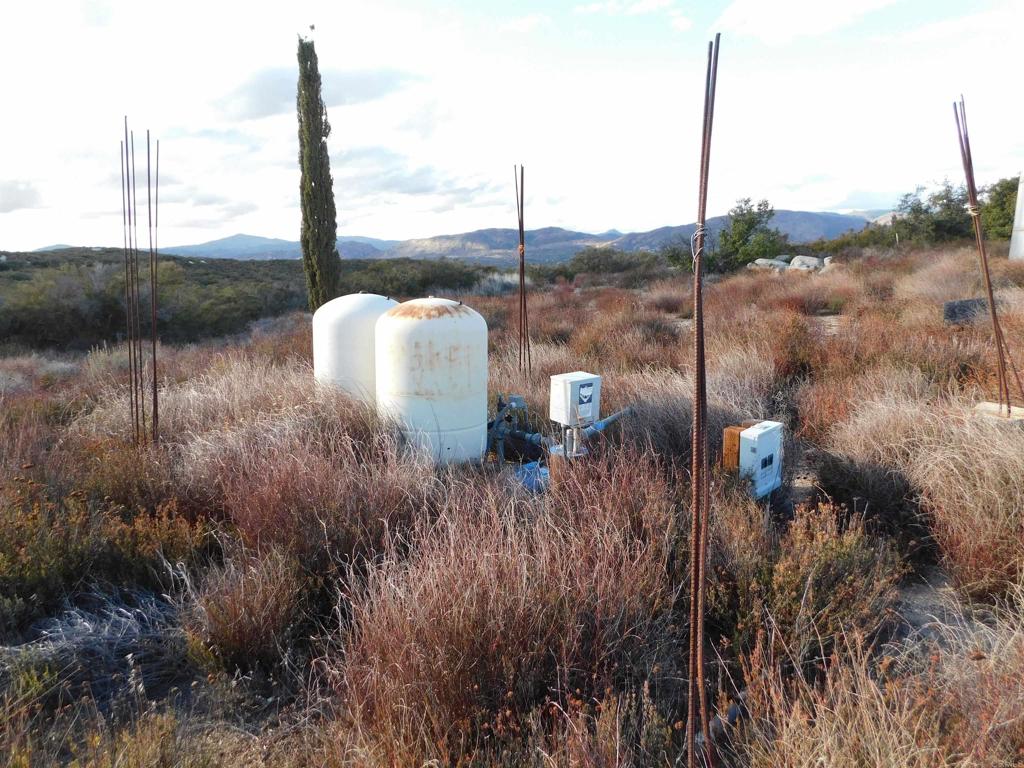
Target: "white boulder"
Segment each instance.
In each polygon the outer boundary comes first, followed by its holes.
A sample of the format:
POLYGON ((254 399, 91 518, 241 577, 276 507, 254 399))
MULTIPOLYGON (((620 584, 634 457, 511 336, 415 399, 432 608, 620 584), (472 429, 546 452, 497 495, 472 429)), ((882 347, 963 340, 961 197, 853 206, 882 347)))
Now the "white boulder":
POLYGON ((822 268, 824 264, 823 260, 817 257, 799 255, 794 257, 789 264, 789 269, 816 270, 822 268))
POLYGON ((752 263, 748 265, 748 268, 758 270, 772 269, 779 270, 787 269, 789 265, 786 262, 774 259, 758 258, 752 263))

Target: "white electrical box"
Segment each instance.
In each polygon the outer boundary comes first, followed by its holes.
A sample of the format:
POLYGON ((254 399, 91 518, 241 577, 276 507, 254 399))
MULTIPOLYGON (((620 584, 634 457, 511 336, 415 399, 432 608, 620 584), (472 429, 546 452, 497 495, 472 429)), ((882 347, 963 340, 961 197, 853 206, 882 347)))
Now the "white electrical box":
POLYGON ((782 486, 783 470, 782 464, 783 440, 783 423, 771 421, 763 421, 743 430, 739 436, 739 473, 751 479, 753 498, 761 498, 782 486))
POLYGON ((551 376, 550 403, 550 417, 552 421, 569 428, 588 426, 599 419, 601 376, 578 371, 551 376))

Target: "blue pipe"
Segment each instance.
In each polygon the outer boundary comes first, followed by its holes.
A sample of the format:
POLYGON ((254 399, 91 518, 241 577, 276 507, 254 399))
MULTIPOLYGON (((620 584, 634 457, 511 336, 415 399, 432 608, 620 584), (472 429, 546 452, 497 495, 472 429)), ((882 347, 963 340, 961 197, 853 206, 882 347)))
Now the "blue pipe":
POLYGON ((583 429, 583 435, 584 439, 588 439, 602 432, 609 426, 613 424, 625 416, 631 415, 632 411, 632 407, 627 407, 583 429))

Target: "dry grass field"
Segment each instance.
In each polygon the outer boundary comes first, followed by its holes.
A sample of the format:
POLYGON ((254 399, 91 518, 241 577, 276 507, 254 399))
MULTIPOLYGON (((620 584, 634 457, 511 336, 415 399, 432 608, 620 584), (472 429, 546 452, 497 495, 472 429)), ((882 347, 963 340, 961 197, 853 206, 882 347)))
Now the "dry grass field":
MULTIPOLYGON (((532 293, 533 373, 520 375, 515 360, 516 296, 459 296, 488 319, 491 337, 491 391, 524 394, 538 427, 545 423, 549 375, 580 369, 604 375, 604 413, 632 404, 635 412, 543 496, 530 495, 493 466, 438 469, 404 450, 396 430, 362 405, 313 384, 307 314, 265 322, 242 340, 163 348, 160 448, 129 447, 125 349, 0 358, 0 766, 673 766, 685 761, 690 391, 690 292, 685 274, 636 288, 579 280, 532 293)), ((942 301, 982 295, 976 257, 969 248, 860 255, 815 274, 742 273, 712 281, 706 292, 712 456, 721 451, 721 427, 744 418, 774 418, 788 425, 787 480, 800 468, 817 476, 818 499, 792 508, 786 486, 769 507, 750 501, 735 478, 715 470, 708 607, 711 700, 717 713, 743 712, 736 725, 722 729, 720 765, 763 767, 1024 766, 1024 428, 971 414, 973 404, 995 393, 993 347, 984 317, 959 329, 942 323, 942 301), (942 615, 924 622, 907 618, 905 591, 938 574, 951 585, 942 615)), ((997 254, 992 263, 1007 338, 1024 363, 1024 267, 997 254)))

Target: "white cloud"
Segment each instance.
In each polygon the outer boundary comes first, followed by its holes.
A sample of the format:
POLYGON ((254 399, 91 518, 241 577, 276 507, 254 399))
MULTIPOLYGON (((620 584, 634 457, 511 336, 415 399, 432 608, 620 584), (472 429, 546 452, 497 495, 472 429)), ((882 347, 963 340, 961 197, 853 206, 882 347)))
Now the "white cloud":
POLYGON ((693 27, 693 21, 689 18, 681 14, 681 12, 674 11, 670 13, 670 23, 673 29, 680 32, 685 32, 689 30, 693 27))
POLYGON ((649 14, 668 9, 675 5, 675 0, 600 0, 602 1, 574 6, 574 12, 581 14, 600 14, 633 16, 649 14))
POLYGON ((716 21, 714 27, 723 31, 759 39, 763 42, 774 44, 785 44, 802 37, 824 34, 848 26, 867 14, 893 4, 900 0, 779 0, 769 3, 762 0, 733 0, 716 21))
MULTIPOLYGON (((295 68, 290 66, 262 70, 250 77, 221 101, 223 108, 230 117, 240 119, 255 119, 283 113, 291 113, 295 108, 295 99, 297 76, 295 68)), ((375 100, 400 89, 413 79, 411 74, 389 69, 342 71, 321 68, 323 102, 329 107, 350 105, 375 100)))
MULTIPOLYGON (((316 21, 317 48, 332 127, 331 148, 341 234, 397 239, 516 225, 511 164, 527 164, 527 226, 634 231, 693 221, 705 58, 703 45, 682 45, 672 26, 702 28, 716 11, 681 2, 629 17, 653 6, 624 0, 597 3, 593 17, 576 16, 551 2, 542 9, 559 35, 527 34, 512 41, 499 22, 510 14, 494 1, 492 14, 466 13, 410 0, 293 0, 289 3, 252 1, 243 15, 228 4, 183 0, 173 14, 159 5, 122 0, 100 0, 110 11, 103 24, 86 23, 80 13, 53 14, 46 4, 18 3, 0 25, 0 71, 16 72, 31 60, 33 77, 4 80, 4 123, 0 154, 1 179, 31 185, 15 190, 18 207, 0 215, 0 249, 30 249, 53 242, 100 244, 121 242, 118 144, 122 115, 161 138, 160 242, 188 244, 238 232, 295 239, 299 230, 297 144, 294 92, 296 34, 316 21), (228 97, 269 70, 280 74, 262 82, 268 91, 234 104, 228 97), (397 72, 399 81, 350 79, 344 73, 397 72), (47 47, 61 56, 40 56, 34 29, 46 29, 47 47), (138 66, 124 67, 125 40, 135 40, 138 66), (267 114, 256 120, 232 116, 245 112, 267 114)), ((990 0, 984 11, 962 11, 960 20, 924 4, 903 29, 887 29, 869 14, 850 34, 768 50, 747 36, 729 33, 721 64, 712 159, 710 213, 723 213, 740 197, 767 198, 778 208, 820 210, 851 199, 851 189, 889 197, 961 172, 949 102, 965 91, 979 184, 1019 171, 1024 155, 1024 102, 1007 95, 1021 55, 1011 29, 1021 29, 1021 0, 990 0), (896 34, 900 43, 881 45, 872 36, 896 34), (972 33, 956 34, 962 22, 972 33)), ((834 26, 837 17, 800 22, 791 0, 779 0, 796 28, 834 26)))
POLYGON ((41 200, 40 194, 33 184, 22 181, 0 181, 0 214, 13 212, 19 210, 39 207, 41 200))
POLYGON ((526 33, 531 32, 539 28, 547 26, 553 23, 549 15, 541 13, 536 13, 506 20, 500 25, 504 30, 517 33, 526 33))
POLYGON ((674 4, 674 0, 635 0, 634 2, 628 3, 625 12, 628 15, 640 15, 652 13, 670 8, 674 4))

